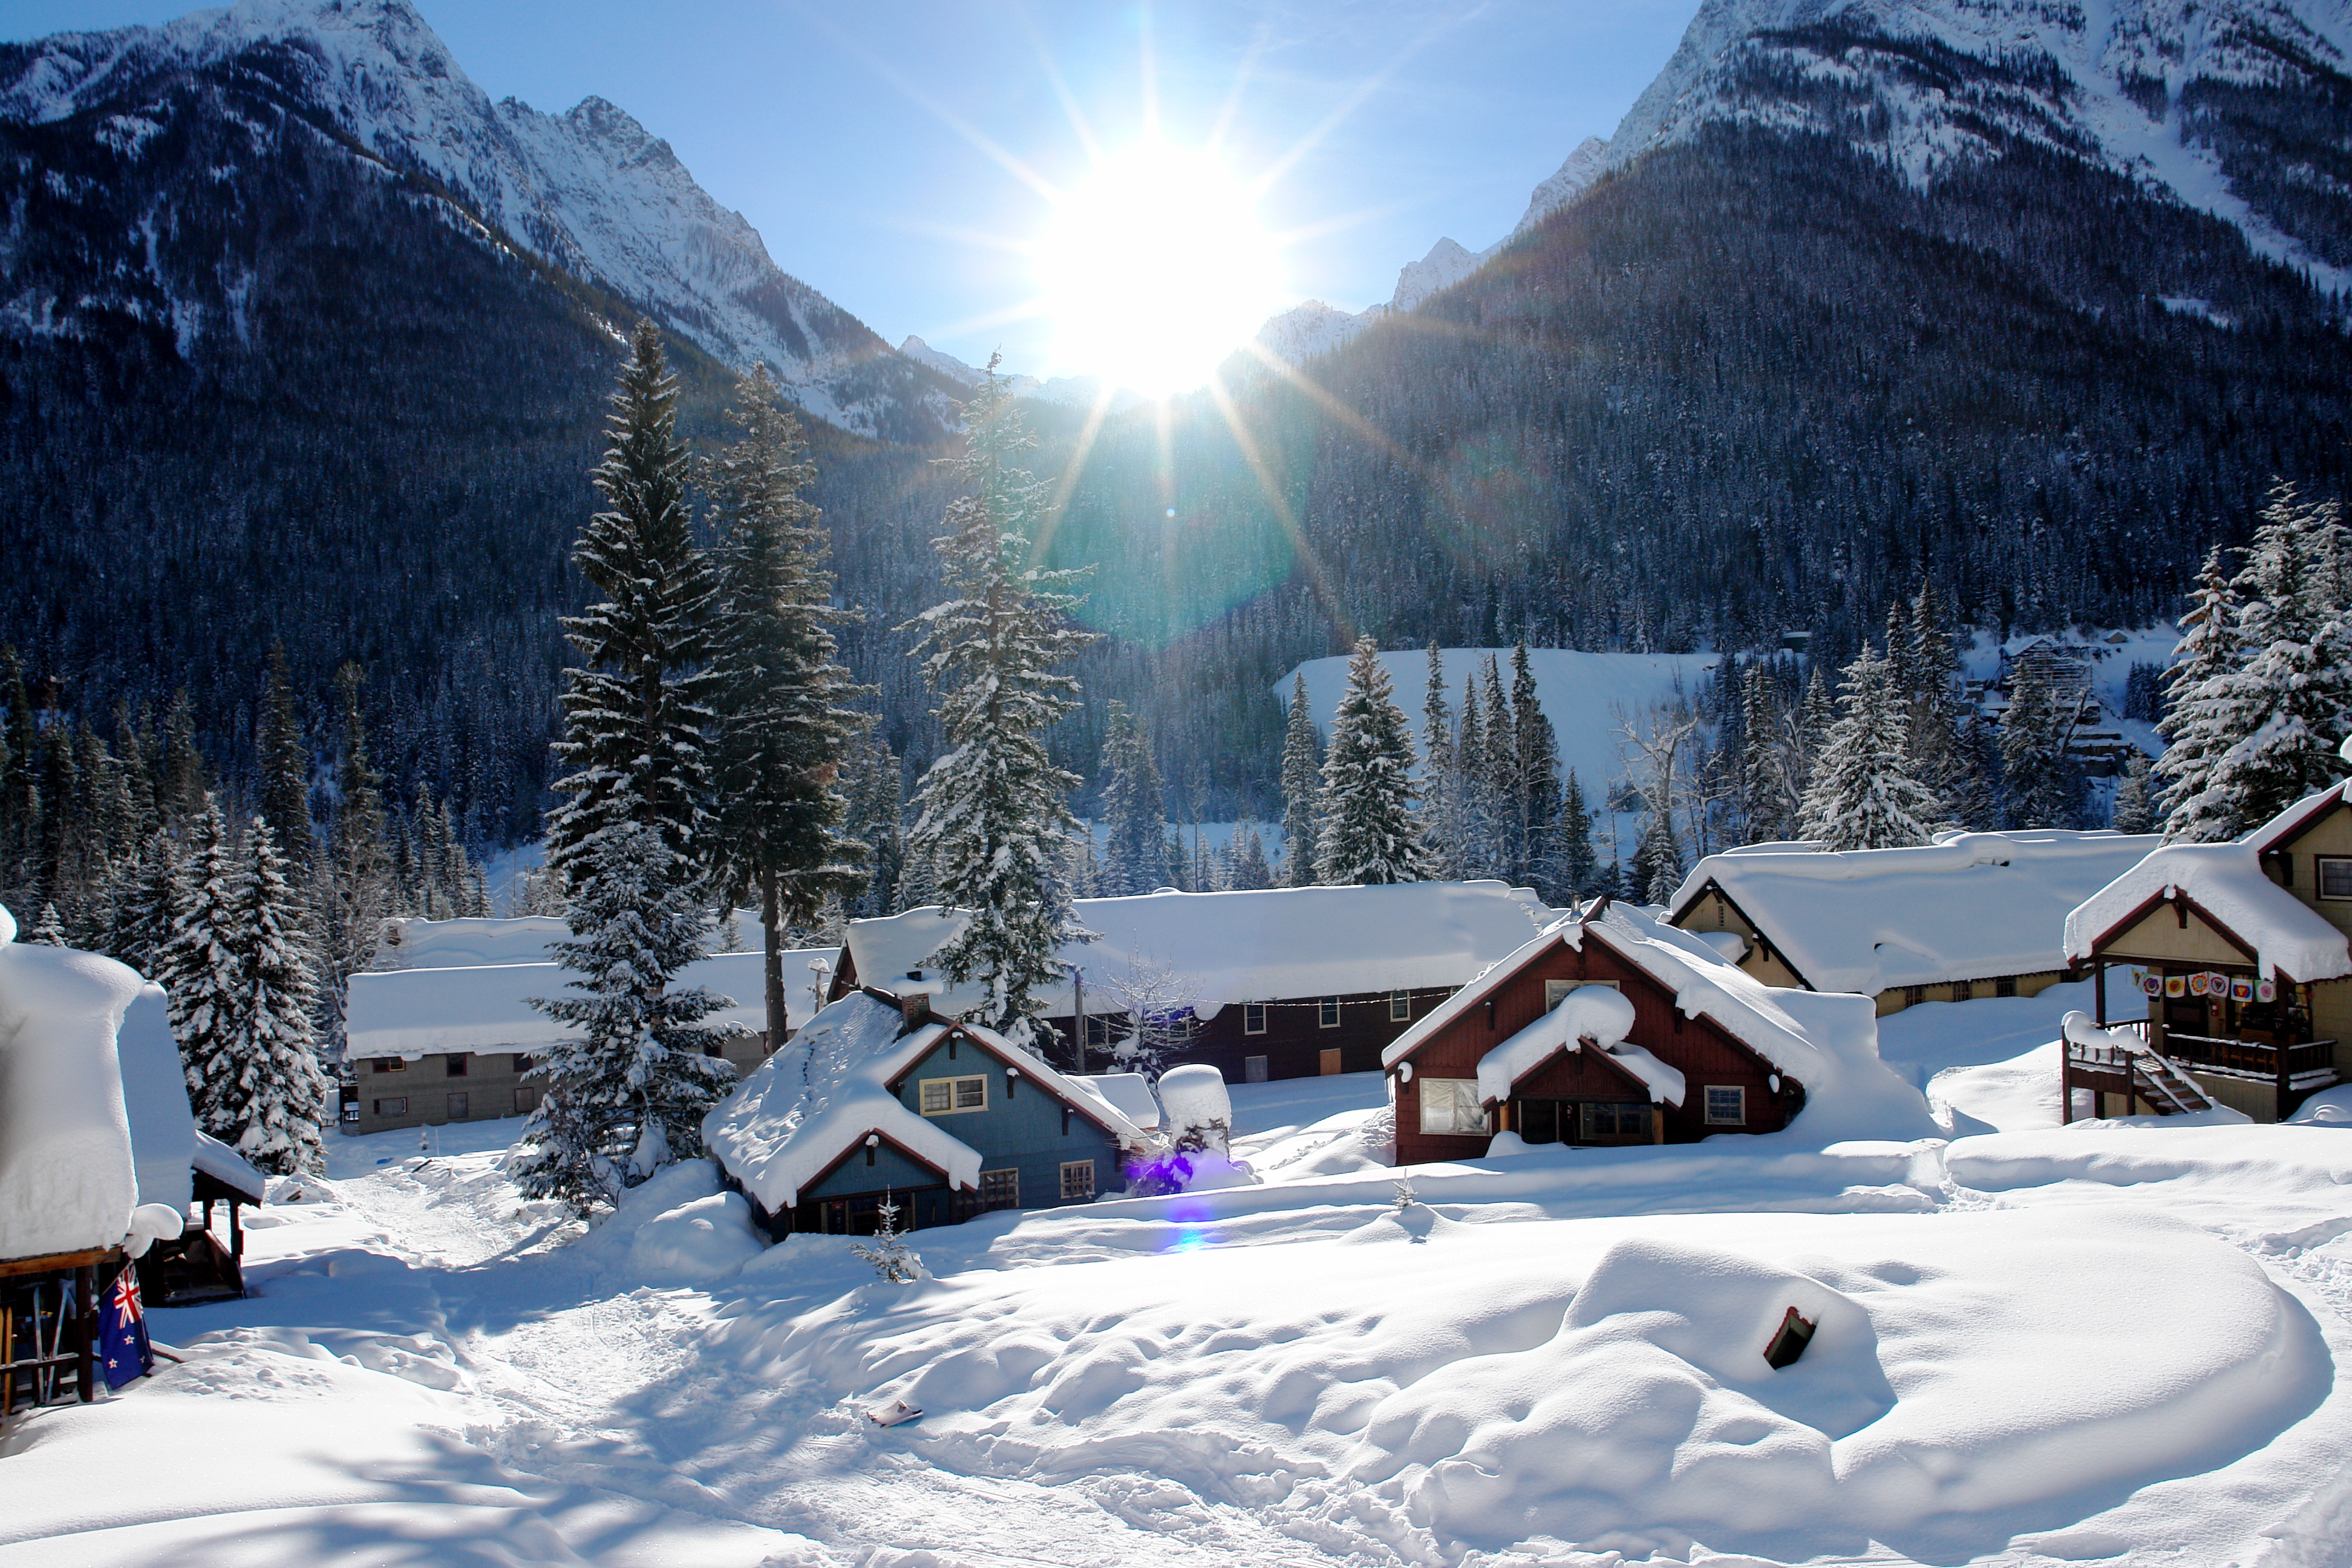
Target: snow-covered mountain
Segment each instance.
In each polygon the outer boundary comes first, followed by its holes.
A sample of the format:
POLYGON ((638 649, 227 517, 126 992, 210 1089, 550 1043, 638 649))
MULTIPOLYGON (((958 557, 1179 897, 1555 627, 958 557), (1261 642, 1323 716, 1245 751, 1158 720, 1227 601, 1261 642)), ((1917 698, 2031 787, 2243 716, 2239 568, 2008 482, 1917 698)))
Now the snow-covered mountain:
MULTIPOLYGON (((62 35, 0 52, 0 121, 86 123, 90 138, 133 155, 168 130, 175 86, 195 79, 270 98, 299 122, 417 184, 455 207, 451 221, 488 245, 511 247, 583 283, 625 310, 642 310, 737 371, 761 362, 812 415, 868 435, 912 402, 943 423, 955 418, 950 392, 814 289, 777 268, 753 226, 705 193, 667 144, 617 106, 593 96, 562 114, 547 114, 511 98, 493 103, 405 0, 245 0, 228 9, 195 13, 159 27, 62 35)), ((112 304, 103 291, 70 299, 12 299, 5 310, 19 322, 73 331, 77 316, 112 304)), ((249 121, 256 157, 290 125, 249 121)), ((200 208, 213 193, 192 189, 182 199, 200 208)), ((170 227, 182 215, 157 211, 150 220, 170 227)))
POLYGON ((1831 138, 1896 167, 1919 188, 1956 167, 2030 150, 2100 165, 2236 227, 2256 253, 2306 269, 2326 287, 2352 286, 2352 0, 1706 0, 1674 56, 1606 141, 1589 136, 1535 192, 1513 232, 1475 254, 1447 237, 1402 271, 1392 300, 1352 315, 1312 300, 1269 320, 1258 341, 1292 364, 1338 347, 1388 315, 1419 307, 1641 155, 1722 124, 1831 138))
MULTIPOLYGON (((1077 407, 1091 408, 1101 394, 1101 377, 1090 376, 1040 378, 1025 374, 999 372, 1009 381, 1015 395, 1077 407)), ((898 353, 965 387, 978 387, 987 373, 927 343, 921 337, 910 334, 900 343, 898 353)), ((1111 412, 1120 412, 1143 401, 1138 395, 1123 389, 1113 394, 1111 412)))

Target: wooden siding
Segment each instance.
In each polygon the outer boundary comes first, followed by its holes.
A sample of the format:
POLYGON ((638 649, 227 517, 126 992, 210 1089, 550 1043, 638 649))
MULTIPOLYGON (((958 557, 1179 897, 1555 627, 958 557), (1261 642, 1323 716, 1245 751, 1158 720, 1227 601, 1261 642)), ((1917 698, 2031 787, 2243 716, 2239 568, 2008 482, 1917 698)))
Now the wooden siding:
POLYGON ((1748 918, 1712 880, 1696 899, 1668 922, 1680 929, 1695 932, 1730 931, 1745 938, 1748 947, 1737 965, 1766 985, 1785 988, 1811 988, 1755 923, 1748 918))
MULTIPOLYGON (((1248 1058, 1265 1057, 1268 1080, 1318 1076, 1323 1070, 1323 1051, 1339 1050, 1339 1072, 1380 1071, 1382 1051, 1402 1033, 1452 994, 1452 987, 1408 989, 1406 1018, 1391 1017, 1391 992, 1343 994, 1339 999, 1340 1022, 1336 1028, 1319 1026, 1321 997, 1283 998, 1265 1001, 1265 1033, 1247 1035, 1245 1005, 1230 1003, 1200 1026, 1183 1049, 1168 1055, 1163 1065, 1204 1064, 1216 1068, 1228 1082, 1246 1082, 1248 1058)), ((1046 1020, 1060 1037, 1055 1062, 1067 1064, 1074 1020, 1066 1016, 1046 1020)), ((1089 1054, 1089 1070, 1116 1070, 1100 1047, 1102 1030, 1096 1021, 1097 1048, 1089 1054)))
MULTIPOLYGON (((400 1058, 361 1058, 352 1062, 358 1116, 340 1123, 344 1134, 358 1135, 412 1127, 445 1125, 454 1121, 478 1121, 520 1115, 515 1090, 544 1091, 545 1080, 527 1078, 513 1069, 513 1051, 434 1054, 406 1062, 403 1069, 383 1070, 383 1062, 400 1058), (407 1110, 396 1114, 377 1114, 377 1100, 404 1098, 407 1110), (450 1113, 449 1095, 462 1092, 467 1100, 463 1116, 450 1113), (452 1057, 465 1061, 466 1070, 462 1076, 449 1077, 446 1063, 452 1057)), ((736 1068, 738 1081, 765 1060, 764 1034, 723 1041, 722 1055, 736 1068)))
MULTIPOLYGON (((1691 1142, 1718 1131, 1768 1132, 1780 1129, 1801 1100, 1801 1086, 1784 1079, 1784 1093, 1775 1095, 1769 1085, 1774 1068, 1708 1016, 1685 1018, 1667 988, 1588 930, 1580 952, 1556 939, 1509 975, 1489 981, 1483 995, 1412 1054, 1412 1079, 1396 1089, 1397 1162, 1402 1165, 1482 1155, 1489 1135, 1433 1134, 1420 1131, 1420 1082, 1424 1079, 1475 1079, 1480 1058, 1545 1013, 1545 981, 1614 982, 1633 1005, 1636 1021, 1627 1038, 1684 1073, 1687 1085, 1683 1106, 1659 1106, 1664 1142, 1691 1142), (1707 1124, 1704 1092, 1709 1085, 1744 1089, 1748 1120, 1738 1125, 1707 1124)), ((1543 1066, 1531 1088, 1537 1095, 1626 1101, 1641 1098, 1589 1064, 1562 1056, 1543 1066), (1611 1081, 1609 1091, 1581 1096, 1565 1085, 1611 1081)))

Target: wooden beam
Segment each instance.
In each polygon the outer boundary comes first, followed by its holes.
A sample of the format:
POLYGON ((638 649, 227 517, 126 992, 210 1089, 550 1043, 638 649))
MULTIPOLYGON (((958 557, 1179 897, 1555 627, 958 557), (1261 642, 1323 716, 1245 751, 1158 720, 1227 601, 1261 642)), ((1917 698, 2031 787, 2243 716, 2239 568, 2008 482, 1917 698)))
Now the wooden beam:
POLYGON ((116 1253, 117 1248, 109 1247, 74 1252, 0 1261, 0 1278, 42 1273, 61 1272, 95 1266, 116 1253))

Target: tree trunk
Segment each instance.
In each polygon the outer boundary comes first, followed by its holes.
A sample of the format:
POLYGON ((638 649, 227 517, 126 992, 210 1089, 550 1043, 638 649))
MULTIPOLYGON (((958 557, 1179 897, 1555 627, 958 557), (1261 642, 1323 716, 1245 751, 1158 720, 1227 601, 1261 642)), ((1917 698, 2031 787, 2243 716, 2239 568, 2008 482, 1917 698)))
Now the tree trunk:
POLYGON ((788 1031, 788 1014, 781 964, 782 949, 776 872, 772 868, 763 868, 760 876, 763 942, 763 973, 767 1037, 765 1047, 770 1053, 781 1047, 788 1031))

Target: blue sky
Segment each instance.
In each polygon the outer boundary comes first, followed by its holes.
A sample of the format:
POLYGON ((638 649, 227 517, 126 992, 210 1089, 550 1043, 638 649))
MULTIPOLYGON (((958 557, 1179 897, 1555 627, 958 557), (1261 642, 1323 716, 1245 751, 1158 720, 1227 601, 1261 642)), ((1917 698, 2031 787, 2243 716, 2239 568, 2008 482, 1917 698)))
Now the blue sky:
MULTIPOLYGON (((666 6, 609 0, 415 0, 470 76, 488 91, 559 111, 592 93, 609 98, 667 140, 704 187, 758 226, 779 265, 813 284, 894 342, 910 331, 973 362, 1000 345, 1015 370, 1044 359, 1046 323, 1000 318, 1034 292, 1032 258, 1012 247, 1043 230, 1050 205, 1009 163, 1052 184, 1067 184, 1089 163, 1070 106, 1103 146, 1132 141, 1147 123, 1146 58, 1150 60, 1163 135, 1197 144, 1223 120, 1227 163, 1245 176, 1282 166, 1259 201, 1263 221, 1293 237, 1282 254, 1285 293, 1357 308, 1389 296, 1397 270, 1443 235, 1479 249, 1509 231, 1533 187, 1587 134, 1606 134, 1673 52, 1696 0, 1286 0, 1257 5, 889 0, 824 7, 791 0, 713 0, 666 6)), ((136 0, 0 0, 0 37, 163 20, 189 7, 136 0)))

